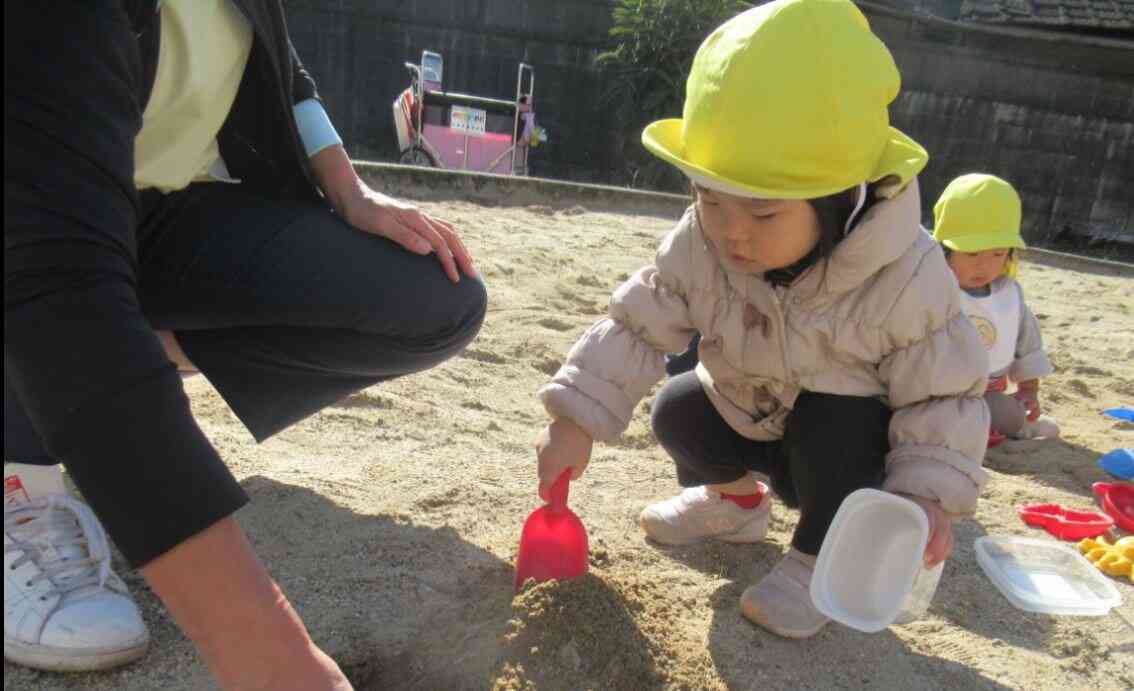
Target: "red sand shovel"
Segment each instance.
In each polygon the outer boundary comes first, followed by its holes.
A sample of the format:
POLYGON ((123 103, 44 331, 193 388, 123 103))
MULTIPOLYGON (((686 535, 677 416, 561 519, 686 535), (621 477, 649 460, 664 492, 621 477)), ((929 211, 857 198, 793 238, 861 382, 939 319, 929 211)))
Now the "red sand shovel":
POLYGON ((588 569, 588 538, 586 530, 579 518, 567 506, 571 469, 566 469, 549 489, 548 503, 532 512, 525 522, 522 530, 516 564, 514 588, 517 593, 523 584, 530 578, 540 582, 551 580, 566 580, 584 575, 588 569))

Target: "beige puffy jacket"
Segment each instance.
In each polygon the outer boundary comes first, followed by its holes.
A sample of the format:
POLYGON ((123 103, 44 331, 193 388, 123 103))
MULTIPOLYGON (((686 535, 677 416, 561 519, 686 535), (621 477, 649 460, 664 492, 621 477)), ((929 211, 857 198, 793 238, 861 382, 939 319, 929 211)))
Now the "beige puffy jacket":
POLYGON ((572 348, 565 363, 539 394, 551 416, 571 418, 597 440, 615 440, 626 428, 638 402, 664 374, 664 354, 684 351, 695 331, 702 333, 697 374, 718 412, 740 435, 755 440, 781 439, 788 414, 801 390, 880 398, 894 410, 890 428, 891 451, 886 460, 885 489, 937 500, 948 512, 971 515, 987 475, 981 466, 988 438, 989 412, 983 400, 988 374, 988 356, 976 331, 961 311, 959 289, 940 248, 920 226, 919 192, 915 181, 893 198, 876 203, 829 257, 787 288, 773 287, 760 276, 729 271, 721 264, 690 210, 663 240, 654 265, 644 267, 613 293, 608 317, 594 324, 572 348))

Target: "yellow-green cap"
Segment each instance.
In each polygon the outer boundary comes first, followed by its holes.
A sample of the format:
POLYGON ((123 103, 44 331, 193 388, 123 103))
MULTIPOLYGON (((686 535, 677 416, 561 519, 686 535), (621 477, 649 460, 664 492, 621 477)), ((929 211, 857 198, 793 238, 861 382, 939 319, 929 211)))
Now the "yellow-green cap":
POLYGON ((918 143, 889 125, 888 108, 900 89, 900 77, 889 50, 872 32, 862 12, 849 0, 777 0, 741 13, 715 30, 702 44, 695 57, 687 83, 683 118, 656 121, 643 130, 642 143, 654 154, 678 167, 696 183, 720 191, 749 197, 797 199, 817 198, 894 175, 906 183, 925 167, 929 155, 918 143))
POLYGON ((975 173, 961 176, 949 183, 934 207, 934 238, 950 249, 961 252, 979 252, 993 249, 1026 247, 1020 232, 1022 213, 1021 199, 1010 183, 994 175, 975 173))

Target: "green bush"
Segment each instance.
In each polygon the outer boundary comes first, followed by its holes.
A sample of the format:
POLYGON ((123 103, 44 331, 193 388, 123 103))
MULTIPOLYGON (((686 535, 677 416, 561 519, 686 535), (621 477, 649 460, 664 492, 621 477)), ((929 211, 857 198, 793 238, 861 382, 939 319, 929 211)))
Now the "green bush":
POLYGON ((679 172, 650 155, 639 142, 642 129, 653 120, 681 115, 686 81, 693 58, 699 45, 712 30, 734 15, 759 3, 736 0, 618 0, 613 9, 610 33, 614 46, 597 57, 596 63, 603 71, 608 88, 604 92, 604 105, 610 115, 624 167, 620 177, 632 186, 680 191, 687 185, 679 172))

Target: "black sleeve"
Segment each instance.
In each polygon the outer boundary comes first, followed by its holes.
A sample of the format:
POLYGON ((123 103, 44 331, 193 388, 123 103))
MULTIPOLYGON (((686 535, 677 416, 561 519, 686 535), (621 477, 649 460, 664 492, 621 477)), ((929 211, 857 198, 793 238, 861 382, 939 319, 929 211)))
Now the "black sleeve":
POLYGON ((312 98, 320 100, 315 81, 304 66, 289 38, 288 44, 293 75, 292 84, 293 96, 293 105, 312 98))
POLYGON ((5 95, 4 274, 4 368, 16 395, 51 455, 61 460, 130 563, 140 566, 234 511, 248 499, 193 420, 180 378, 143 315, 136 290, 136 249, 137 197, 133 182, 134 139, 142 123, 138 96, 141 71, 135 35, 119 1, 40 2, 11 0, 4 2, 5 95))

